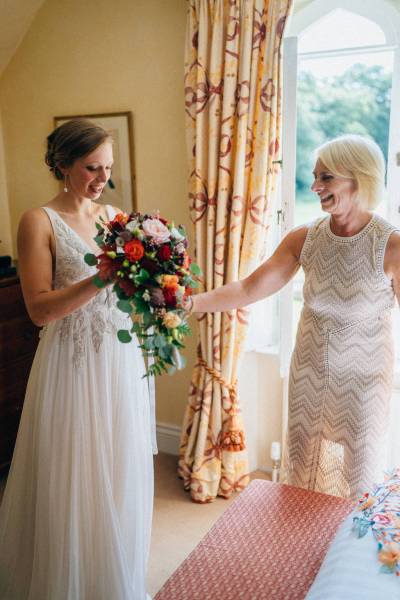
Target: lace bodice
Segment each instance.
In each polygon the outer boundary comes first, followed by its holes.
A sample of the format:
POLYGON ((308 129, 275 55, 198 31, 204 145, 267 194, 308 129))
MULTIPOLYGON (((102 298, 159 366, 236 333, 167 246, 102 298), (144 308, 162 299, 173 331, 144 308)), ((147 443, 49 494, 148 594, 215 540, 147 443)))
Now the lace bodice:
MULTIPOLYGON (((117 330, 123 328, 129 328, 129 320, 116 306, 117 297, 109 287, 103 289, 91 300, 87 304, 60 320, 53 322, 42 330, 43 336, 49 328, 56 328, 59 334, 61 343, 67 339, 72 339, 74 349, 72 359, 76 367, 81 366, 89 343, 97 353, 105 335, 110 334, 116 337, 117 330)), ((43 207, 51 222, 54 234, 56 247, 55 267, 53 277, 53 289, 62 289, 96 273, 96 268, 88 265, 84 262, 84 255, 92 251, 81 237, 51 208, 43 207)), ((107 207, 108 217, 112 218, 112 207, 107 207)))
POLYGON ((394 306, 395 298, 392 283, 384 272, 384 253, 389 236, 396 228, 375 213, 368 224, 356 235, 349 237, 336 236, 330 229, 330 218, 319 219, 310 228, 300 258, 305 274, 305 281, 303 290, 305 310, 310 310, 323 328, 331 330, 339 329, 349 324, 378 317, 394 306))

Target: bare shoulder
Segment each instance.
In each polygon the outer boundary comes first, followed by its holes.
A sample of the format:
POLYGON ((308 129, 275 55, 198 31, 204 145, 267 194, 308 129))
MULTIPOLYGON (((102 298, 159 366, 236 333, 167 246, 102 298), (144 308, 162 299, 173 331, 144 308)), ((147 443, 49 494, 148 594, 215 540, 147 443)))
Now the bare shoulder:
POLYGON ((384 262, 384 268, 387 273, 400 273, 400 231, 393 231, 388 240, 385 253, 384 262))
POLYGON ((387 245, 387 251, 389 252, 393 252, 398 253, 400 250, 400 231, 393 231, 389 237, 387 245))
POLYGON ((34 234, 37 232, 47 234, 51 234, 51 226, 50 221, 45 211, 41 208, 33 208, 24 212, 20 218, 18 231, 24 233, 30 233, 34 234))
POLYGON ((290 250, 297 259, 299 259, 301 252, 311 225, 312 224, 304 224, 294 228, 288 233, 282 241, 282 246, 290 250))

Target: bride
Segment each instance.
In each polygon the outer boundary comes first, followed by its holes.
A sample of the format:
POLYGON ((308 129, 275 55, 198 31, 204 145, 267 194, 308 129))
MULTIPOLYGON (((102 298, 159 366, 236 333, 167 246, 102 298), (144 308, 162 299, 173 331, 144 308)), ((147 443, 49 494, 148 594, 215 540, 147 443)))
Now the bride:
POLYGON ((22 216, 18 234, 19 268, 24 299, 32 321, 43 329, 29 379, 14 455, 0 511, 0 599, 5 600, 144 600, 146 568, 150 537, 153 493, 152 435, 149 395, 141 352, 136 344, 121 344, 115 331, 126 326, 126 316, 116 308, 113 295, 108 288, 100 290, 92 283, 96 269, 85 264, 84 253, 99 252, 93 239, 96 234, 95 222, 101 218, 111 221, 117 209, 96 203, 110 177, 113 160, 112 139, 106 131, 87 120, 75 119, 65 123, 49 134, 46 162, 56 179, 64 181, 64 190, 43 207, 29 210, 22 216))

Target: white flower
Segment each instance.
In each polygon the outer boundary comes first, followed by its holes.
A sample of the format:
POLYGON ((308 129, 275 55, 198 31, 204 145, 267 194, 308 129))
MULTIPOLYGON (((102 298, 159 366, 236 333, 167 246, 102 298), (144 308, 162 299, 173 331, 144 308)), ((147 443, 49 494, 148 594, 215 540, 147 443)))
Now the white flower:
POLYGON ((174 226, 171 230, 171 237, 178 242, 180 242, 184 240, 185 238, 185 236, 181 234, 177 228, 175 227, 174 226))
POLYGON ((145 301, 148 302, 149 302, 151 297, 149 291, 147 290, 146 289, 142 296, 145 301))
POLYGON ((169 229, 158 219, 148 219, 143 222, 142 227, 143 231, 147 236, 151 237, 156 244, 162 244, 166 242, 170 239, 171 235, 169 229))
POLYGON ((179 254, 183 254, 185 252, 185 248, 182 242, 179 242, 175 247, 175 251, 179 254))
POLYGON ((125 229, 132 233, 133 233, 134 229, 138 226, 138 220, 132 220, 125 225, 125 229))

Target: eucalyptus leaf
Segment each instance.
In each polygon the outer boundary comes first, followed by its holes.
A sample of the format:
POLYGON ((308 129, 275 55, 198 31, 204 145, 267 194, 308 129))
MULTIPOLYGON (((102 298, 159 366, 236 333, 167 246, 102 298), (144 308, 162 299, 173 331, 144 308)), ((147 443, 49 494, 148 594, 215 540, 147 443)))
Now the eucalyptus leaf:
POLYGON ((119 341, 123 343, 127 343, 131 341, 132 340, 132 336, 130 334, 128 330, 118 330, 117 334, 119 341))
POLYGON ((143 345, 146 350, 150 350, 154 349, 155 344, 154 343, 154 338, 150 337, 146 339, 143 345))
POLYGON ((99 288, 103 288, 106 286, 106 282, 105 282, 100 278, 98 274, 96 274, 92 280, 94 285, 99 288))
POLYGON ((157 348, 162 348, 166 343, 164 336, 160 335, 156 335, 155 338, 155 344, 157 348))
POLYGON ((190 266, 190 270, 194 275, 198 276, 202 274, 202 272, 199 266, 195 263, 191 263, 190 266))
POLYGON ((98 261, 97 257, 94 254, 90 253, 86 253, 84 256, 84 262, 90 266, 96 266, 98 261))
POLYGON ((117 305, 118 308, 123 312, 130 314, 132 311, 132 307, 131 302, 127 300, 121 299, 122 300, 118 300, 117 305))

